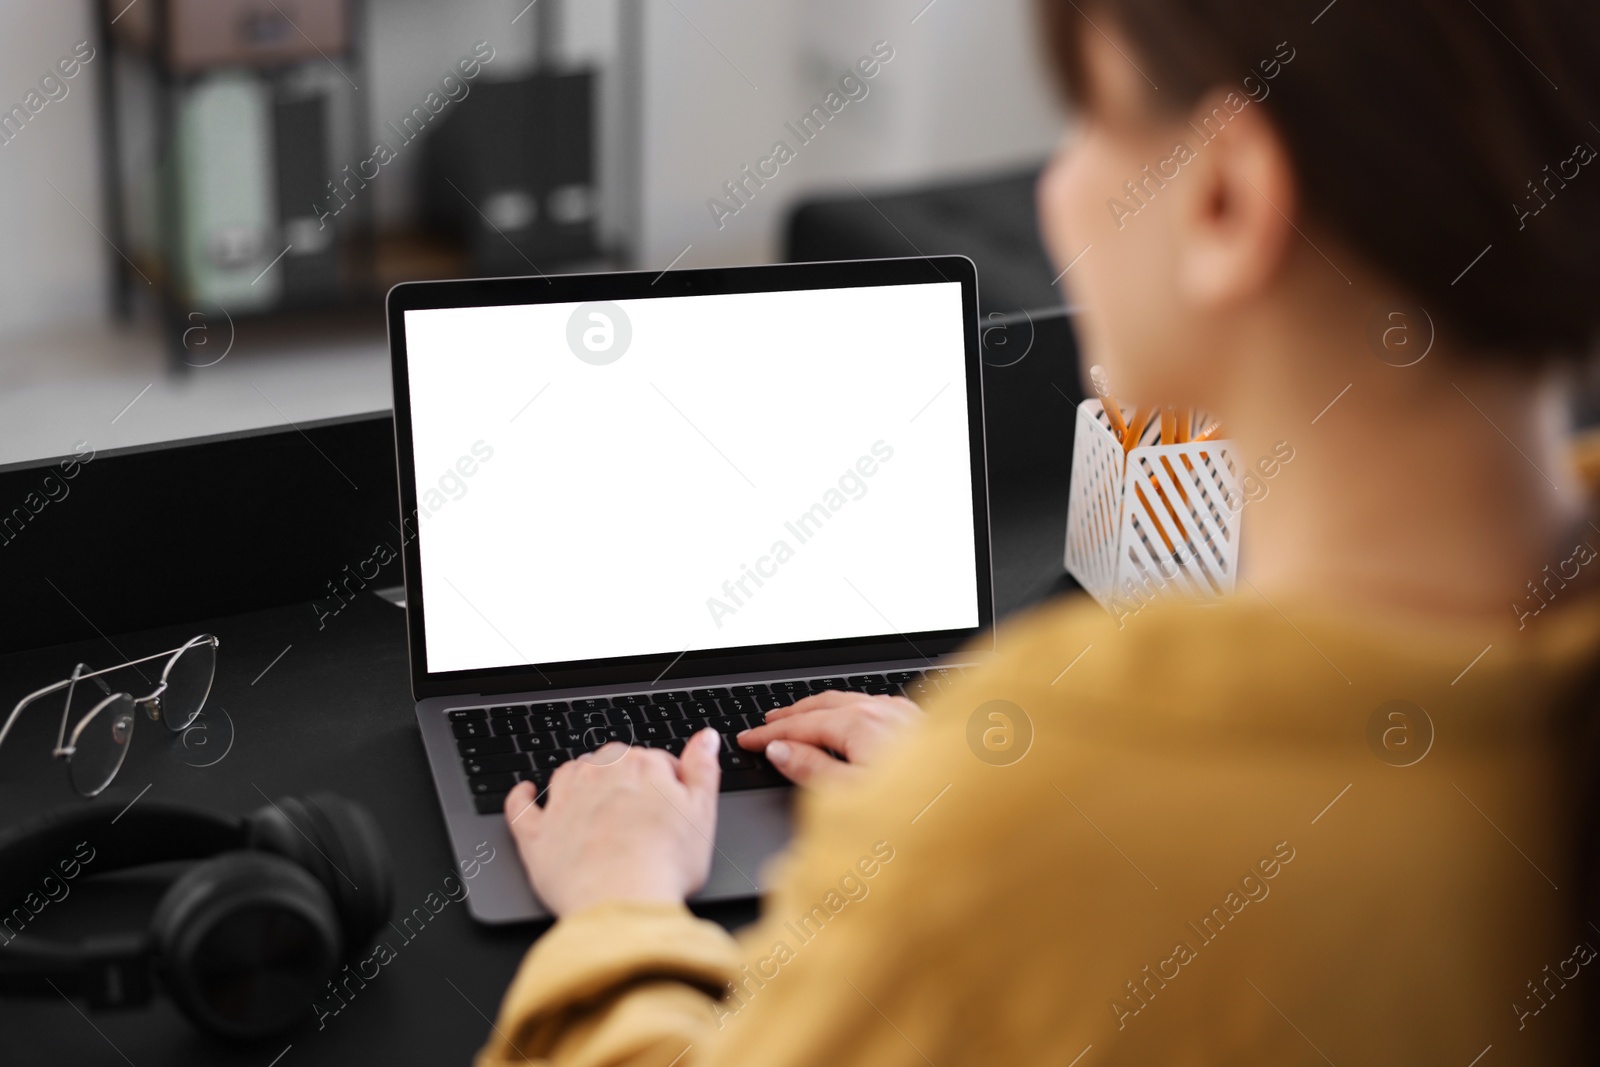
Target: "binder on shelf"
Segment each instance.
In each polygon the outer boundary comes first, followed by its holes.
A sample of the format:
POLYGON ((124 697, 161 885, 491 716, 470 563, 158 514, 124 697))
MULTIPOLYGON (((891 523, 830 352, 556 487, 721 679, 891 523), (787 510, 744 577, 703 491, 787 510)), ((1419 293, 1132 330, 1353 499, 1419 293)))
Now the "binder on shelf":
POLYGON ((276 195, 282 247, 288 248, 280 264, 283 304, 294 306, 331 302, 339 298, 341 281, 334 218, 319 219, 317 204, 326 197, 329 147, 328 126, 328 98, 323 93, 280 93, 274 107, 274 143, 277 166, 276 195))
POLYGON ((464 241, 474 268, 479 274, 528 274, 599 257, 598 208, 593 133, 595 78, 590 70, 561 73, 538 73, 512 81, 478 83, 465 99, 440 116, 439 125, 428 132, 424 146, 424 184, 429 222, 434 228, 464 241))
POLYGON ((177 206, 177 275, 181 281, 181 299, 218 304, 230 311, 266 310, 279 302, 283 280, 281 261, 274 264, 284 246, 278 243, 274 189, 273 112, 270 86, 249 73, 236 71, 206 75, 183 93, 176 126, 177 206))

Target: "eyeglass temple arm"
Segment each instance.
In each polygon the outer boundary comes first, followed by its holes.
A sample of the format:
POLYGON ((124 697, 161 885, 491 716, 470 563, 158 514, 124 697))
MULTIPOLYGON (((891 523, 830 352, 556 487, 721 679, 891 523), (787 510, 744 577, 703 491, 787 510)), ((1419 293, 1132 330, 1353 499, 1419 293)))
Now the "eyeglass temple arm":
MULTIPOLYGON (((0 745, 4 744, 6 737, 23 710, 39 699, 71 686, 80 678, 89 676, 79 674, 75 671, 73 676, 38 690, 24 697, 13 709, 0 730, 0 745)), ((56 744, 58 749, 64 741, 66 714, 64 710, 56 744)))
MULTIPOLYGON (((129 661, 93 672, 81 672, 85 665, 80 663, 75 669, 71 677, 40 689, 23 698, 13 709, 4 725, 0 727, 0 745, 2 745, 22 710, 38 699, 73 685, 76 681, 99 677, 128 667, 174 655, 195 644, 198 639, 192 639, 183 645, 173 649, 129 661)), ((64 743, 66 727, 67 712, 64 708, 56 746, 58 750, 64 743)), ((210 642, 214 647, 219 643, 215 637, 211 637, 210 642)), ((109 691, 102 682, 100 687, 109 691)))

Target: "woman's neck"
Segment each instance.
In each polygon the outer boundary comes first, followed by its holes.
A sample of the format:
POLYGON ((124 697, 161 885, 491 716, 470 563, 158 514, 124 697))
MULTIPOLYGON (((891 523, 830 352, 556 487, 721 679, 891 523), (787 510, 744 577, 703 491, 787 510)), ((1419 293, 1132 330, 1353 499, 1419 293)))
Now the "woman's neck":
POLYGON ((1241 574, 1266 597, 1299 596, 1408 615, 1515 619, 1510 605, 1528 599, 1528 584, 1573 555, 1574 543, 1588 534, 1600 547, 1600 531, 1588 526, 1588 494, 1573 463, 1559 375, 1534 371, 1529 360, 1473 358, 1446 351, 1440 343, 1413 367, 1393 367, 1365 347, 1345 308, 1335 312, 1345 325, 1311 323, 1297 314, 1295 331, 1260 330, 1261 359, 1250 359, 1217 409, 1229 413, 1230 433, 1250 465, 1284 442, 1294 455, 1268 479, 1256 470, 1257 485, 1243 516, 1241 574), (1280 350, 1283 336, 1295 336, 1295 358, 1285 361, 1280 350))

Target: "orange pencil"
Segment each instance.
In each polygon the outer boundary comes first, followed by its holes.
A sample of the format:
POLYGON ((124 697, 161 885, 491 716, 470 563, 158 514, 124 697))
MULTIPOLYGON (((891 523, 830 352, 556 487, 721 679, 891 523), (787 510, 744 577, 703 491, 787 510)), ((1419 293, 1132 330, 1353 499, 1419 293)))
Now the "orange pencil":
POLYGON ((1120 443, 1125 440, 1127 426, 1122 416, 1119 404, 1109 393, 1102 398, 1102 406, 1113 431, 1120 443))
POLYGON ((1161 409, 1161 431, 1160 444, 1169 445, 1175 443, 1177 434, 1176 413, 1172 407, 1168 406, 1161 409))
POLYGON ((1222 425, 1220 420, 1214 420, 1192 439, 1197 442, 1208 441, 1220 436, 1222 431, 1222 425))
POLYGON ((1157 409, 1153 407, 1147 410, 1136 410, 1133 422, 1129 424, 1128 430, 1123 439, 1125 452, 1137 447, 1149 423, 1154 416, 1157 409))
POLYGON ((1192 408, 1184 407, 1178 412, 1176 443, 1187 443, 1191 440, 1193 413, 1192 408))

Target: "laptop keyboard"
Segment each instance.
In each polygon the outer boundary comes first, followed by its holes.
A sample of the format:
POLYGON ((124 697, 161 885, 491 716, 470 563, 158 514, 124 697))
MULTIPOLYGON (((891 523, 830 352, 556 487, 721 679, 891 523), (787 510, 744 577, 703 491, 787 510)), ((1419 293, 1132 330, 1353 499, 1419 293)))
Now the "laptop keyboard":
POLYGON ((522 781, 534 782, 542 806, 551 775, 561 764, 613 741, 681 754, 688 737, 709 726, 721 735, 722 792, 787 785, 787 781, 763 755, 739 748, 735 735, 763 723, 766 712, 784 707, 814 693, 830 690, 906 696, 919 702, 947 685, 963 668, 947 667, 863 675, 800 679, 702 689, 656 691, 562 701, 455 708, 447 712, 478 813, 498 814, 511 787, 522 781))

